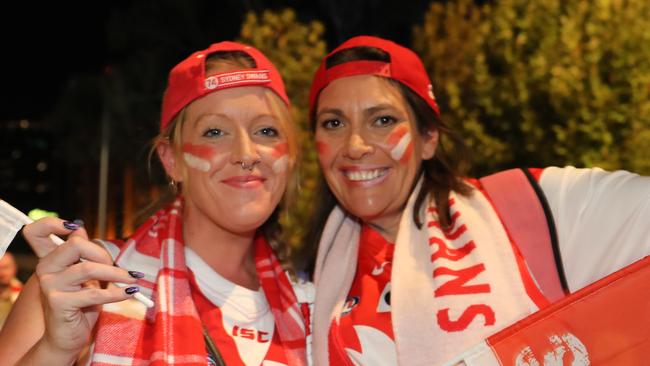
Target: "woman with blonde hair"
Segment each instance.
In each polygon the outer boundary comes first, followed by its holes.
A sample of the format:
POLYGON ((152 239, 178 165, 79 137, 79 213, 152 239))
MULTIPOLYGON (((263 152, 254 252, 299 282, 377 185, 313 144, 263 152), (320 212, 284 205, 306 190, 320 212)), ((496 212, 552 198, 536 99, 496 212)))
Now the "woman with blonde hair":
POLYGON ((291 180, 297 152, 295 129, 290 117, 288 100, 280 74, 269 60, 256 48, 233 42, 221 42, 194 53, 171 70, 163 101, 159 137, 156 141, 156 151, 172 184, 179 188, 175 199, 151 217, 126 241, 100 241, 102 247, 90 242, 80 225, 53 218, 42 219, 24 228, 24 236, 41 257, 34 278, 25 290, 0 339, 0 359, 11 364, 71 364, 79 360, 95 365, 297 365, 307 365, 308 308, 302 288, 292 286, 275 253, 282 251, 277 220, 278 206, 291 180), (138 292, 151 298, 155 305, 149 309, 131 297, 138 292), (55 248, 48 238, 51 233, 69 236, 65 243, 55 248), (90 286, 93 281, 128 283, 127 288, 90 286))

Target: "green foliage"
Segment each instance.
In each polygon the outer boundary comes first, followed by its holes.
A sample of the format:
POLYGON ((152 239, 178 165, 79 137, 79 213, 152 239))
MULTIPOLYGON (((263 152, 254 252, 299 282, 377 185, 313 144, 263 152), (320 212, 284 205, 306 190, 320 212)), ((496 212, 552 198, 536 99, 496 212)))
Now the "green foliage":
POLYGON ((319 172, 316 153, 308 122, 308 95, 312 77, 321 59, 326 55, 326 46, 323 40, 323 25, 315 21, 305 24, 298 21, 293 10, 287 9, 277 12, 265 11, 261 14, 248 13, 242 26, 240 41, 255 46, 271 59, 283 76, 289 97, 292 102, 292 113, 295 121, 300 127, 299 139, 301 146, 301 158, 298 164, 298 192, 294 202, 289 205, 290 210, 285 210, 281 216, 281 220, 287 241, 292 248, 299 248, 305 235, 306 225, 311 215, 319 172))
POLYGON ((515 165, 541 166, 552 165, 600 166, 606 169, 625 169, 650 174, 650 22, 650 3, 645 0, 605 0, 586 2, 574 0, 503 0, 490 5, 478 6, 469 0, 460 0, 443 4, 432 4, 423 24, 414 28, 414 48, 422 57, 432 77, 444 118, 452 125, 462 131, 473 152, 478 173, 515 165))

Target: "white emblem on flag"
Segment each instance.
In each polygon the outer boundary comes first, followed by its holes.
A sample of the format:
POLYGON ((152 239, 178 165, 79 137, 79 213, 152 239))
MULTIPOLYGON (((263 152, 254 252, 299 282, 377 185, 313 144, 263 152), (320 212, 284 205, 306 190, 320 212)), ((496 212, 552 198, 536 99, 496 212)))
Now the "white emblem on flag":
POLYGON ((516 358, 515 363, 516 366, 564 366, 564 356, 568 353, 573 354, 573 360, 570 366, 589 366, 590 364, 587 350, 584 344, 574 335, 569 332, 561 336, 557 335, 553 335, 549 337, 549 343, 553 346, 552 350, 545 353, 543 357, 543 363, 539 362, 530 346, 527 346, 520 351, 516 358))

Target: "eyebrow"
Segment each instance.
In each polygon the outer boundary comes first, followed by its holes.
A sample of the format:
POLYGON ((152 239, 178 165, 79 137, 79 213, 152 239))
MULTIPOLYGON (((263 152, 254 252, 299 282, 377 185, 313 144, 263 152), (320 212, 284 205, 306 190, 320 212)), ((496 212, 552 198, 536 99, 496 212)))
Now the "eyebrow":
MULTIPOLYGON (((388 103, 382 103, 368 108, 363 111, 364 115, 369 116, 381 111, 389 109, 397 111, 396 107, 388 103)), ((337 108, 324 108, 318 112, 316 117, 317 119, 323 114, 327 113, 335 115, 341 117, 345 115, 345 114, 341 109, 337 108)))
POLYGON ((195 119, 195 123, 199 123, 204 120, 207 120, 215 118, 230 120, 230 119, 227 115, 220 113, 205 113, 200 115, 195 119))
POLYGON ((368 115, 372 115, 378 112, 389 109, 392 110, 398 111, 397 108, 390 104, 386 103, 382 103, 366 109, 364 110, 364 114, 368 115))
POLYGON ((265 114, 260 114, 252 118, 251 121, 255 122, 256 121, 263 119, 268 118, 272 119, 274 121, 279 122, 280 120, 279 116, 276 115, 271 113, 263 113, 265 114))
MULTIPOLYGON (((204 120, 210 120, 215 118, 224 120, 228 121, 232 121, 233 119, 227 115, 222 113, 206 113, 200 115, 195 119, 195 123, 199 123, 204 120)), ((279 118, 275 114, 269 113, 265 113, 254 116, 250 121, 255 121, 266 118, 269 118, 277 121, 279 118)))
POLYGON ((317 112, 316 119, 318 119, 323 114, 332 114, 338 116, 344 116, 344 114, 342 110, 337 108, 325 108, 317 112))

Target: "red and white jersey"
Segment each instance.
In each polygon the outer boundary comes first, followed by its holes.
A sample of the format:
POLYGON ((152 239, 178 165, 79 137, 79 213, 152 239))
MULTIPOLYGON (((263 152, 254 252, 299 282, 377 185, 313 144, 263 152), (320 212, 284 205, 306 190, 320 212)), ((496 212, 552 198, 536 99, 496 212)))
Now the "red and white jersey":
POLYGON ((357 271, 340 317, 339 323, 334 322, 331 327, 330 342, 339 342, 339 347, 335 347, 330 343, 330 364, 335 365, 342 365, 349 364, 348 358, 358 365, 396 365, 394 339, 391 319, 390 292, 390 281, 394 248, 393 244, 386 241, 379 233, 365 224, 361 231, 357 271), (368 346, 372 346, 372 352, 364 352, 368 346), (347 355, 341 355, 338 350, 344 349, 347 355))
MULTIPOLYGON (((409 334, 405 341, 434 346, 442 361, 548 304, 536 287, 516 246, 511 240, 485 196, 476 191, 473 196, 465 197, 453 194, 451 202, 452 228, 441 232, 437 220, 428 215, 425 224, 430 257, 423 267, 431 279, 422 283, 421 290, 431 295, 431 315, 422 315, 437 339, 428 342, 414 339, 417 334, 409 334)), ((607 173, 599 169, 577 169, 569 167, 532 170, 546 196, 555 221, 562 260, 570 290, 575 291, 621 268, 650 253, 650 179, 626 172, 607 173)), ((392 266, 394 245, 387 242, 377 233, 367 228, 362 228, 359 243, 357 269, 345 302, 329 330, 328 349, 330 364, 343 365, 397 365, 397 355, 393 331, 396 314, 391 314, 390 298, 391 276, 400 276, 392 266)), ((409 299, 401 299, 403 305, 409 299)))
POLYGON ((213 270, 194 252, 186 247, 185 252, 187 265, 194 275, 191 282, 192 290, 192 298, 197 308, 200 317, 224 360, 227 365, 252 366, 285 366, 287 362, 283 347, 275 330, 274 318, 262 290, 254 291, 235 284, 225 279, 213 270))

